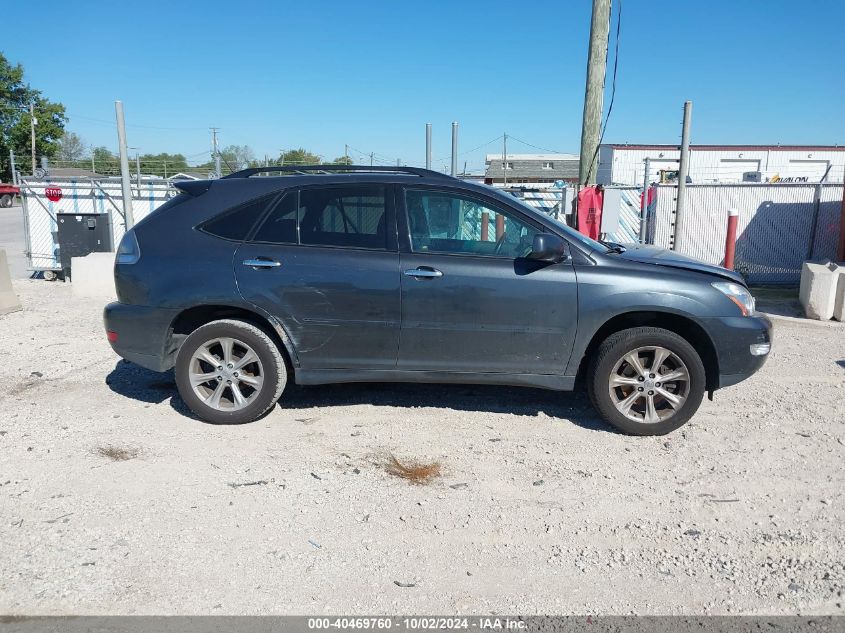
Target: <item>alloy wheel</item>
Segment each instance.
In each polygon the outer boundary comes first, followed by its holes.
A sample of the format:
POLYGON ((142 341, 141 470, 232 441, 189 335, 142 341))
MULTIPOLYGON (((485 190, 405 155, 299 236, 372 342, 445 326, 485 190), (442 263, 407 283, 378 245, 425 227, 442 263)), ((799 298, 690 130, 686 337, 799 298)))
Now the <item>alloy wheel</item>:
POLYGON ((229 337, 219 337, 206 342, 199 346, 192 356, 189 365, 188 371, 190 383, 194 392, 203 403, 216 410, 227 412, 240 410, 252 403, 261 391, 264 381, 264 373, 262 364, 256 352, 247 344, 237 339, 229 337))
POLYGON ((615 364, 609 378, 609 391, 611 400, 618 411, 631 420, 642 423, 654 424, 666 421, 681 409, 689 396, 690 384, 690 376, 688 368, 678 355, 668 349, 658 346, 647 346, 638 348, 627 353, 615 364))

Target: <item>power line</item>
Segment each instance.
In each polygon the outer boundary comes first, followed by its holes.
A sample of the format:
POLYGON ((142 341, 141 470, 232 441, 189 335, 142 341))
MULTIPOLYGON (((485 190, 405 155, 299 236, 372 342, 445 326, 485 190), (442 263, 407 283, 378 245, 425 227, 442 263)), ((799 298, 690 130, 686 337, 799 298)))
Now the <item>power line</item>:
MULTIPOLYGON (((502 139, 503 135, 499 135, 499 136, 472 149, 462 152, 458 153, 457 156, 462 156, 476 151, 486 146, 496 142, 502 139)), ((451 158, 451 154, 437 159, 432 162, 437 162, 451 158)))
MULTIPOLYGON (((171 131, 188 130, 205 130, 208 128, 196 127, 175 127, 155 126, 136 124, 126 124, 126 127, 133 128, 171 131)), ((68 113, 67 115, 69 119, 80 119, 88 121, 95 122, 110 126, 114 126, 116 124, 112 121, 105 120, 68 113)))
POLYGON ((529 147, 543 151, 553 153, 565 153, 558 150, 550 149, 537 146, 522 140, 514 136, 509 134, 508 137, 509 139, 514 140, 518 142, 529 147))

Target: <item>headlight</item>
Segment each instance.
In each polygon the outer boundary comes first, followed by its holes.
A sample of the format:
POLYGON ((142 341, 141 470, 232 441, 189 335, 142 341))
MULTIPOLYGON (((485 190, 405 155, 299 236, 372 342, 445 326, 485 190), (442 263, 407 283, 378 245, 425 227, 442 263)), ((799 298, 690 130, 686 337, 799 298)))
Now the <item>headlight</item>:
POLYGON ((123 237, 119 245, 116 256, 116 264, 134 264, 140 259, 140 250, 134 230, 129 230, 123 237))
POLYGON ((748 316, 754 313, 755 309, 755 301, 749 290, 740 284, 728 282, 716 282, 711 285, 721 292, 734 302, 741 311, 744 316, 748 316))

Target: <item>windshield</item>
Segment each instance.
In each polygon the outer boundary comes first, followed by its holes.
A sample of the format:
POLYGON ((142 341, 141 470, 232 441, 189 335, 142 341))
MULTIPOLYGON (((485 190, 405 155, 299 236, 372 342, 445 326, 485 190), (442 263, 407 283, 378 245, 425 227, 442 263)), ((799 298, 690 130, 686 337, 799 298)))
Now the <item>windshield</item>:
POLYGON ((606 253, 612 250, 602 243, 585 236, 567 225, 566 223, 547 214, 535 207, 530 205, 521 199, 501 191, 488 185, 487 187, 495 192, 499 197, 507 199, 510 202, 536 213, 540 213, 553 223, 567 237, 587 248, 602 253, 606 253))

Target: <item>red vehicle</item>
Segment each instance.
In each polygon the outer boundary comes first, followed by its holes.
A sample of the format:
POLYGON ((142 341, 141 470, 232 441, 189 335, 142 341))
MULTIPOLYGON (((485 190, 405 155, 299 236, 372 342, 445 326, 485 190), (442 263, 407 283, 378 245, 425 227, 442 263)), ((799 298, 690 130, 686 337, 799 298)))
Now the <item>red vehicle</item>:
POLYGON ((12 206, 14 196, 19 195, 21 193, 19 188, 12 185, 0 183, 0 208, 7 208, 12 206))

